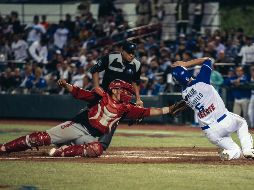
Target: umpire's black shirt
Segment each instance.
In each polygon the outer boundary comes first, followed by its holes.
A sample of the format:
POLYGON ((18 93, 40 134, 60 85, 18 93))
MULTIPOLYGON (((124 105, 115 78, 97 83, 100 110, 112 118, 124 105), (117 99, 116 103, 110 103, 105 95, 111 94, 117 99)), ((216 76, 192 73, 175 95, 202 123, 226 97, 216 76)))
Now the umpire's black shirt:
POLYGON ((102 89, 107 90, 110 83, 111 82, 116 79, 120 79, 131 84, 133 82, 137 83, 138 84, 140 83, 141 67, 141 66, 140 62, 136 59, 135 58, 130 62, 123 60, 121 53, 115 52, 117 53, 112 53, 108 55, 104 56, 99 59, 98 58, 97 64, 93 66, 90 70, 91 74, 98 72, 98 73, 105 70, 105 71, 102 82, 102 89))

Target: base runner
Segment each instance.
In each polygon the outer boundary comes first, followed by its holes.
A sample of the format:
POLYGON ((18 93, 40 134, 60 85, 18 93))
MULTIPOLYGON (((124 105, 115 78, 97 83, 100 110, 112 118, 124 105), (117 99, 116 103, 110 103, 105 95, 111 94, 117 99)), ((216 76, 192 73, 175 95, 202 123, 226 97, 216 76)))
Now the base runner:
POLYGON ((209 58, 199 58, 187 62, 179 61, 175 62, 172 66, 173 67, 172 75, 174 80, 183 87, 182 96, 186 103, 190 107, 194 110, 198 117, 199 124, 205 135, 209 140, 212 143, 218 146, 221 150, 219 154, 222 160, 226 160, 237 159, 243 154, 244 157, 254 159, 253 139, 251 135, 248 131, 248 127, 247 123, 245 119, 233 113, 229 112, 226 108, 224 103, 218 93, 210 83, 211 69, 212 60, 209 58), (191 76, 188 71, 185 67, 191 67, 195 65, 202 65, 201 69, 195 80, 191 76), (242 149, 234 142, 230 136, 233 132, 237 132, 238 137, 240 141, 242 149))

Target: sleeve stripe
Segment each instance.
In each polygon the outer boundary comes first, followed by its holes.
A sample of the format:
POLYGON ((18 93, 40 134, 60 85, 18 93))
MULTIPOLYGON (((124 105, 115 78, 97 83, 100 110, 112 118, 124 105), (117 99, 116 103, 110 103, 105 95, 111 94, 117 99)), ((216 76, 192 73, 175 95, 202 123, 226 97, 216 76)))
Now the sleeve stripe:
POLYGON ((211 70, 213 69, 209 66, 205 64, 203 65, 206 66, 211 70))

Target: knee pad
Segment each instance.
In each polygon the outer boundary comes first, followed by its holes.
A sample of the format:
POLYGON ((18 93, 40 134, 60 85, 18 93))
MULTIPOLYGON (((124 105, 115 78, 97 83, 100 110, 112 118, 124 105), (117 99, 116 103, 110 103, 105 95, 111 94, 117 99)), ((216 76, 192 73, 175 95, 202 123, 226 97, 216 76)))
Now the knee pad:
POLYGON ((89 157, 92 158, 101 156, 103 152, 103 148, 101 144, 102 143, 97 142, 93 142, 91 143, 85 144, 84 147, 84 155, 85 157, 89 157))
POLYGON ((51 139, 48 133, 46 132, 35 132, 28 135, 27 136, 26 140, 28 145, 31 147, 46 146, 51 144, 51 139))

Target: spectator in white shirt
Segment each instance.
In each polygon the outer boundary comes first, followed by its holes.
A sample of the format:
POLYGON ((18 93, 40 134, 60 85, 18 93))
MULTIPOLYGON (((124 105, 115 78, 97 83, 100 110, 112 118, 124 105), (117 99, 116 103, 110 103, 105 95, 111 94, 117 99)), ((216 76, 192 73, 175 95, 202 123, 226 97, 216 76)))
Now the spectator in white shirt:
POLYGON ((86 74, 85 75, 84 69, 80 64, 77 69, 77 73, 72 77, 72 82, 71 82, 72 84, 81 88, 83 87, 83 79, 86 74))
POLYGON ((54 34, 54 44, 57 48, 62 49, 63 49, 64 45, 66 45, 68 38, 69 31, 68 29, 64 27, 64 23, 61 19, 59 22, 59 27, 54 34))
POLYGON ((92 77, 90 73, 86 73, 86 74, 83 78, 83 84, 82 89, 87 90, 92 90, 93 87, 92 82, 92 77))
MULTIPOLYGON (((68 60, 64 60, 62 63, 57 65, 56 79, 59 80, 59 79, 63 79, 67 81, 71 82, 72 73, 71 73, 69 65, 69 61, 68 60)), ((67 92, 63 87, 59 92, 59 94, 62 94, 67 93, 67 92)))
POLYGON ((27 42, 23 40, 19 34, 15 34, 13 38, 13 41, 11 45, 11 50, 14 55, 14 59, 18 61, 25 61, 27 58, 28 57, 27 52, 28 46, 27 42))
POLYGON ((41 40, 33 42, 33 43, 29 48, 29 52, 34 61, 38 63, 47 64, 48 62, 48 51, 47 46, 48 40, 46 36, 42 36, 41 39, 41 40))
POLYGON ((40 40, 41 36, 41 35, 46 33, 46 31, 43 25, 39 24, 39 16, 37 15, 35 15, 33 20, 33 24, 32 24, 26 28, 28 31, 27 41, 30 45, 31 44, 36 41, 40 40))
POLYGON ((241 64, 244 65, 250 65, 254 63, 254 46, 251 38, 246 36, 245 39, 245 44, 241 49, 238 55, 238 56, 242 57, 242 59, 241 64))
POLYGON ((83 53, 80 57, 79 60, 81 64, 81 66, 86 70, 84 71, 88 71, 92 66, 96 64, 96 60, 93 57, 93 53, 91 51, 87 51, 86 53, 85 49, 81 50, 83 51, 83 53))

